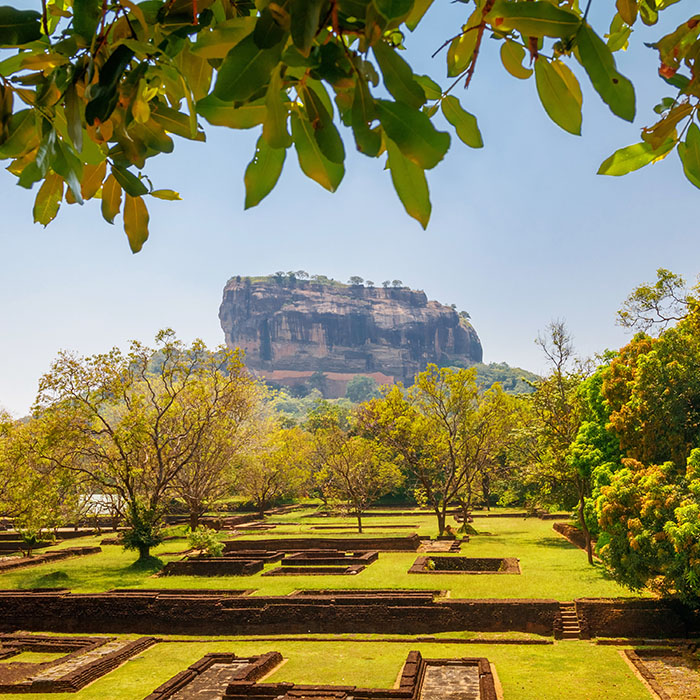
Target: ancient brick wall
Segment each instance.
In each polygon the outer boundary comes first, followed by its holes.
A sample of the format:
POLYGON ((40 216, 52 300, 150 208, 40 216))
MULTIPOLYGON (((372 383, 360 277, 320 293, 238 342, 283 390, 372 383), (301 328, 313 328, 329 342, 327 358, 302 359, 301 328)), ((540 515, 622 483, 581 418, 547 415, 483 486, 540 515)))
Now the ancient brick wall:
POLYGON ((103 594, 10 593, 1 592, 0 607, 4 612, 0 622, 0 629, 11 630, 18 629, 69 632, 125 632, 147 634, 251 634, 380 632, 405 634, 463 630, 488 631, 520 631, 551 634, 559 603, 551 600, 440 600, 435 602, 394 596, 306 596, 302 597, 162 595, 157 593, 103 594))
POLYGON ((684 638, 700 636, 700 611, 693 611, 677 602, 652 599, 584 599, 575 600, 577 612, 585 618, 591 636, 614 637, 684 638))

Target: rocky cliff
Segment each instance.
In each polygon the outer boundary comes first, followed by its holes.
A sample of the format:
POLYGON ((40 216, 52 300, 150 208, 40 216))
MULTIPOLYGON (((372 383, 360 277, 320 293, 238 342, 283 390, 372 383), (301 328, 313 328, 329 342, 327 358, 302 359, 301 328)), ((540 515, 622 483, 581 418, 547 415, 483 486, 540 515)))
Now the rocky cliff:
POLYGON ((482 360, 482 349, 478 335, 467 319, 448 306, 428 300, 424 292, 404 288, 377 288, 281 277, 257 278, 235 277, 226 284, 219 315, 227 346, 245 349, 248 367, 279 376, 281 371, 309 373, 313 372, 362 374, 379 373, 407 383, 429 363, 466 366, 482 360))

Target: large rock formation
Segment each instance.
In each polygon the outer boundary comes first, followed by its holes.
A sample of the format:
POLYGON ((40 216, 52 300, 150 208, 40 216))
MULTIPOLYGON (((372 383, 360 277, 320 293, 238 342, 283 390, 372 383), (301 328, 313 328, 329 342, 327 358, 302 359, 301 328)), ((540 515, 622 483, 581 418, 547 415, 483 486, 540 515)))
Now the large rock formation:
POLYGON ((323 283, 284 277, 251 278, 235 277, 226 284, 219 314, 227 346, 245 349, 247 366, 282 384, 285 376, 300 380, 320 371, 332 379, 334 375, 372 374, 379 383, 398 380, 410 383, 414 375, 429 363, 465 366, 482 361, 482 348, 476 332, 464 315, 460 316, 453 308, 427 299, 424 292, 404 288, 378 288, 327 282, 323 283))

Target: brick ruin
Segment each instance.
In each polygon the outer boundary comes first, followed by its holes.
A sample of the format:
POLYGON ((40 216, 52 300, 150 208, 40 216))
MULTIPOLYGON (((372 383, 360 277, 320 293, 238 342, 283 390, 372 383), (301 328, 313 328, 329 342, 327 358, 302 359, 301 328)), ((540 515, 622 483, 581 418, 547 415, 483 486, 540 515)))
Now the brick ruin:
POLYGON ((0 657, 5 663, 0 664, 0 693, 39 693, 74 692, 113 670, 130 658, 140 653, 155 643, 157 639, 146 637, 131 641, 105 637, 56 637, 26 634, 0 634, 0 657), (18 661, 13 663, 12 658, 24 652, 46 652, 63 655, 51 661, 35 663, 18 661))
POLYGON ((286 682, 266 683, 257 681, 283 661, 278 651, 251 658, 240 658, 232 654, 208 654, 184 671, 179 673, 147 696, 146 700, 193 700, 208 689, 214 690, 222 700, 273 700, 279 698, 347 700, 418 700, 422 697, 439 700, 456 696, 468 700, 497 700, 493 674, 488 660, 484 658, 424 659, 419 651, 410 651, 395 688, 363 688, 355 686, 305 685, 286 682))
POLYGON ((435 556, 419 556, 407 572, 411 574, 521 574, 518 558, 457 557, 435 556))

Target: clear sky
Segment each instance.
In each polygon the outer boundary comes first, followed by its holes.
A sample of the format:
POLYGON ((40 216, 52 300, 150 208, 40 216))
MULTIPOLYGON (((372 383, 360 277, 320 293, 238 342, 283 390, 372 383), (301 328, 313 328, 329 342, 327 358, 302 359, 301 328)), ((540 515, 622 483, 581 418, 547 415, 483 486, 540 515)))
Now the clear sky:
MULTIPOLYGON (((554 318, 565 318, 581 355, 622 346, 629 336, 615 325, 615 310, 637 284, 654 279, 656 267, 667 267, 693 280, 700 269, 700 237, 695 229, 699 192, 684 179, 677 156, 621 179, 595 175, 599 163, 617 148, 639 140, 639 128, 653 121, 652 105, 672 91, 655 76, 656 54, 641 45, 671 30, 689 11, 688 1, 668 10, 663 26, 634 32, 631 52, 618 58, 618 68, 637 85, 638 117, 633 126, 616 119, 584 83, 583 137, 570 136, 551 123, 537 100, 534 81, 517 81, 502 70, 494 42, 486 41, 470 91, 457 93, 466 109, 477 115, 486 147, 472 151, 455 139, 446 160, 429 173, 434 213, 427 232, 405 215, 381 162, 350 153, 347 176, 336 194, 327 193, 300 173, 292 150, 276 190, 258 208, 244 212, 242 173, 252 154, 257 133, 208 128, 208 144, 191 144, 178 138, 174 155, 157 157, 146 169, 156 186, 178 189, 184 202, 151 202, 151 237, 140 254, 132 256, 120 225, 110 226, 100 216, 98 202, 64 208, 47 229, 31 223, 34 193, 16 187, 13 176, 0 171, 0 404, 19 416, 26 412, 34 398, 38 379, 61 348, 90 355, 134 338, 150 342, 158 329, 169 325, 186 341, 199 336, 212 346, 224 341, 217 314, 223 287, 228 277, 301 269, 346 281, 352 274, 376 281, 399 279, 435 299, 468 311, 482 340, 485 362, 503 361, 539 372, 544 364, 533 338, 554 318)), ((459 27, 470 8, 437 0, 424 25, 406 41, 412 64, 447 85, 443 55, 431 60, 430 54, 459 27)), ((593 25, 601 32, 615 3, 605 0, 593 25)))

